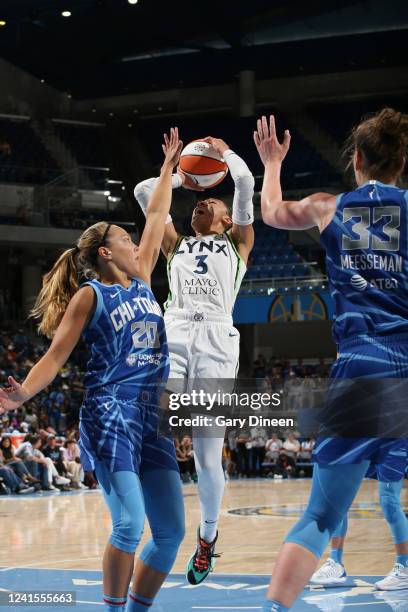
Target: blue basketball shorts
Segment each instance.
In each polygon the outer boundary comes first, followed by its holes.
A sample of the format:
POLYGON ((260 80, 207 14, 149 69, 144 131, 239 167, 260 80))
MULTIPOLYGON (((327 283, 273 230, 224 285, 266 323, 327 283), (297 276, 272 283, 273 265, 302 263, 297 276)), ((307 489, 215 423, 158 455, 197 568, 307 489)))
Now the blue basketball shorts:
POLYGON ((93 390, 88 390, 85 395, 80 416, 80 440, 81 462, 85 471, 93 471, 97 462, 103 463, 110 472, 131 471, 139 474, 146 470, 162 468, 179 471, 173 440, 159 432, 159 415, 157 398, 150 392, 141 392, 135 400, 135 391, 119 385, 110 385, 93 390))
POLYGON ((368 475, 387 481, 400 480, 404 475, 407 466, 408 452, 406 432, 408 417, 408 334, 402 334, 387 337, 361 336, 345 341, 339 345, 339 355, 332 369, 328 399, 320 420, 321 425, 313 456, 315 462, 328 465, 360 463, 365 460, 370 460, 371 466, 368 475))

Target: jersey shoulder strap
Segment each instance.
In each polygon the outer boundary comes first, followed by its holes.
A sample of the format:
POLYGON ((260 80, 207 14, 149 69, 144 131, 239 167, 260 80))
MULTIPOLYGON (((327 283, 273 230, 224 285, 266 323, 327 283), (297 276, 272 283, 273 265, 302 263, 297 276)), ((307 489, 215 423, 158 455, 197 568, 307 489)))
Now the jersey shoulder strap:
POLYGON ((171 261, 176 253, 182 241, 185 237, 184 235, 178 234, 176 242, 172 251, 169 252, 167 256, 167 260, 168 266, 171 262, 171 261))

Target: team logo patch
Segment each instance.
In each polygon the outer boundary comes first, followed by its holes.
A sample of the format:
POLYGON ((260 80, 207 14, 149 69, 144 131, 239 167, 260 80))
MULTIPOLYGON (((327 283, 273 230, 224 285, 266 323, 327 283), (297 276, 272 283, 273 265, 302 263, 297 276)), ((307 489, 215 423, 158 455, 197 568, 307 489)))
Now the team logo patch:
POLYGON ((126 361, 127 365, 131 367, 136 365, 137 359, 137 355, 135 354, 129 354, 126 359, 126 361))
POLYGON ((351 285, 356 289, 360 291, 364 291, 367 287, 368 286, 368 282, 361 276, 357 274, 354 274, 351 278, 351 285))
MULTIPOLYGON (((306 508, 306 504, 279 504, 281 505, 263 506, 257 506, 234 508, 227 511, 230 515, 250 517, 264 517, 269 518, 282 516, 291 517, 301 516, 306 508)), ((362 502, 353 505, 349 512, 349 517, 359 519, 374 519, 383 518, 383 514, 380 505, 375 502, 362 502)), ((403 511, 408 515, 408 506, 406 503, 403 507, 403 511)))

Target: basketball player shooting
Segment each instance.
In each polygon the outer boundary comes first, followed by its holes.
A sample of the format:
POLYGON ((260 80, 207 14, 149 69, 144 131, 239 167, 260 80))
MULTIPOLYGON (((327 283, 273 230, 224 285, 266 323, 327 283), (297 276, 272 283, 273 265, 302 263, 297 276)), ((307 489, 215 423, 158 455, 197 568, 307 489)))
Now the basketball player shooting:
MULTIPOLYGON (((165 319, 170 355, 170 379, 178 379, 186 389, 189 381, 200 379, 212 380, 235 379, 239 361, 239 332, 233 327, 232 314, 234 304, 254 242, 253 221, 253 205, 254 179, 245 162, 220 139, 207 136, 206 141, 222 156, 227 164, 235 185, 231 217, 227 206, 221 199, 207 198, 198 202, 193 212, 191 224, 195 236, 182 236, 178 234, 169 214, 161 247, 166 257, 170 290, 166 305, 165 319)), ((214 567, 215 545, 218 535, 217 528, 225 481, 221 461, 225 430, 217 431, 217 437, 202 436, 197 428, 193 428, 193 443, 202 521, 198 530, 197 548, 187 565, 187 579, 192 584, 200 584, 214 567)), ((144 213, 157 179, 152 178, 139 183, 133 191, 144 213)), ((172 186, 202 191, 186 174, 179 170, 173 177, 172 186)), ((176 391, 181 391, 179 383, 176 391)))

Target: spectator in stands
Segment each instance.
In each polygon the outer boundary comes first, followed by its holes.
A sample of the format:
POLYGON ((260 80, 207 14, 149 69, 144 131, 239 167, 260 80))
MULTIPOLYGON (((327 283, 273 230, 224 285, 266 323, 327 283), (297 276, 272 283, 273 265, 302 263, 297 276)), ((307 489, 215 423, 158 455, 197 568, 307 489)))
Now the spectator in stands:
POLYGON ((35 491, 34 487, 28 485, 14 472, 12 468, 6 465, 2 452, 0 450, 0 477, 7 488, 10 492, 15 493, 23 494, 24 493, 30 493, 35 491))
POLYGON ((265 365, 266 364, 258 359, 256 359, 253 364, 253 370, 252 377, 255 379, 264 379, 266 374, 265 365))
POLYGON ((237 451, 237 467, 238 475, 242 477, 248 477, 250 474, 250 451, 252 446, 251 441, 251 437, 249 432, 244 430, 240 430, 236 439, 237 451))
POLYGON ((319 364, 316 366, 315 373, 319 378, 326 378, 328 375, 329 369, 328 365, 325 364, 325 360, 322 358, 319 359, 319 364))
POLYGON ((295 473, 296 464, 294 458, 290 456, 284 451, 282 451, 279 456, 275 468, 275 477, 286 478, 294 477, 295 473))
POLYGON ((179 467, 182 481, 186 483, 191 482, 191 478, 195 471, 194 460, 192 448, 191 439, 189 436, 184 436, 181 442, 176 436, 174 440, 176 452, 176 457, 179 467))
POLYGON ((61 448, 62 458, 64 464, 65 472, 71 474, 71 479, 72 485, 76 488, 81 489, 87 487, 82 482, 84 475, 80 460, 80 451, 75 439, 69 439, 65 442, 65 446, 61 448))
POLYGON ((31 430, 34 431, 38 428, 38 419, 37 415, 33 412, 33 406, 31 403, 27 405, 26 410, 25 421, 28 425, 31 430))
POLYGON ((266 455, 266 459, 272 462, 276 462, 278 458, 283 445, 282 441, 278 438, 277 434, 272 434, 271 438, 267 441, 265 447, 266 455))
POLYGON ((0 444, 0 451, 2 454, 3 460, 5 465, 12 469, 19 478, 26 484, 39 483, 39 480, 33 477, 24 463, 20 458, 15 455, 15 450, 12 444, 9 436, 6 436, 1 439, 0 444))
POLYGON ((265 457, 265 446, 267 439, 267 433, 265 428, 257 427, 250 428, 251 444, 252 446, 250 451, 251 457, 251 463, 252 473, 257 476, 261 476, 263 472, 263 468, 262 465, 264 461, 265 457))
POLYGON ((187 435, 184 435, 181 441, 181 447, 184 453, 187 458, 187 467, 188 471, 192 477, 194 476, 196 471, 195 466, 194 455, 192 441, 191 437, 187 435))
POLYGON ((235 472, 237 461, 237 444, 236 440, 237 436, 237 432, 236 429, 230 429, 227 434, 227 439, 231 462, 235 465, 234 470, 235 472))
POLYGON ((285 400, 286 400, 285 407, 289 412, 297 411, 300 407, 300 403, 302 392, 302 383, 301 379, 297 378, 293 372, 291 372, 286 380, 284 384, 285 400))
POLYGON ((229 480, 231 476, 235 475, 236 467, 236 463, 232 456, 232 452, 228 443, 228 439, 225 439, 224 442, 222 457, 222 462, 225 478, 227 480, 229 480))
POLYGON ((0 139, 0 153, 4 156, 10 156, 12 152, 12 150, 10 144, 6 141, 2 139, 0 139))
POLYGON ((40 445, 41 442, 38 436, 27 435, 24 442, 21 444, 15 452, 15 456, 23 461, 32 476, 41 482, 42 490, 51 490, 48 474, 48 466, 46 461, 34 454, 34 445, 40 445))
POLYGON ((297 440, 294 434, 289 434, 283 445, 283 450, 287 456, 296 459, 297 453, 299 452, 300 448, 300 444, 299 440, 297 440))
POLYGON ((41 481, 43 490, 55 490, 56 488, 53 483, 54 479, 57 485, 63 486, 69 484, 69 479, 59 475, 52 461, 49 457, 45 457, 43 453, 39 450, 42 444, 40 436, 29 435, 16 451, 16 456, 22 458, 31 473, 35 478, 39 477, 41 481))
POLYGON ((297 456, 297 459, 301 461, 311 461, 312 456, 312 452, 315 444, 315 440, 312 438, 307 438, 306 440, 302 441, 300 448, 300 450, 297 456))
POLYGON ((296 376, 301 378, 305 377, 306 373, 306 369, 303 363, 303 359, 301 358, 299 358, 297 362, 297 364, 294 368, 294 371, 296 376))
POLYGON ((60 448, 57 442, 56 436, 52 434, 47 437, 46 445, 42 448, 42 452, 45 457, 49 457, 53 463, 59 475, 61 476, 65 475, 66 471, 64 466, 62 453, 60 448))

